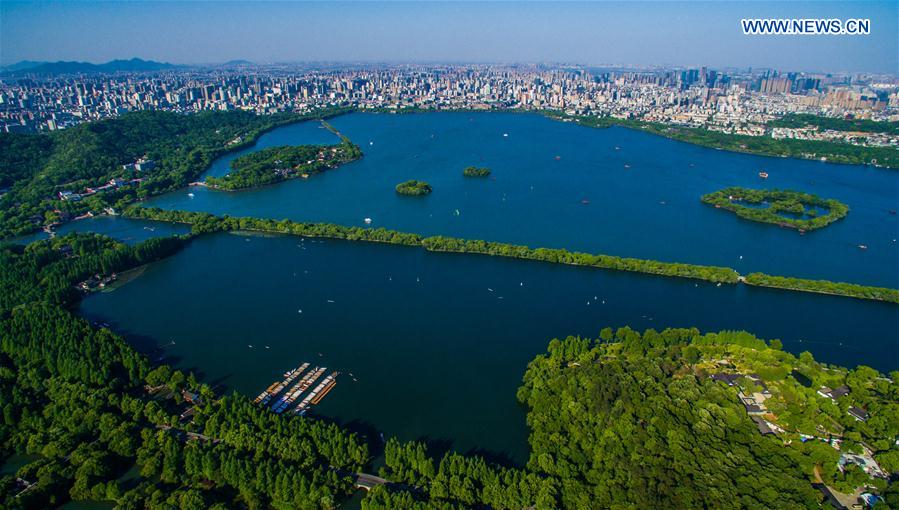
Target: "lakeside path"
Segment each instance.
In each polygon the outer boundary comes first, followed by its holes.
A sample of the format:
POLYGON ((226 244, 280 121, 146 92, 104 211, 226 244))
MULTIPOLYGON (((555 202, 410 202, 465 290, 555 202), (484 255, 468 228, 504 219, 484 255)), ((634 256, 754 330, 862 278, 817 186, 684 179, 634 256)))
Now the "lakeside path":
POLYGON ((247 217, 239 218, 201 213, 155 209, 136 206, 124 211, 126 217, 192 225, 192 236, 207 233, 238 230, 311 237, 319 237, 402 245, 423 248, 428 251, 476 254, 522 259, 561 264, 703 280, 718 284, 738 284, 872 300, 899 304, 899 289, 869 286, 850 283, 795 278, 755 273, 744 275, 729 267, 707 266, 574 252, 563 249, 531 248, 524 246, 478 240, 468 240, 440 236, 424 237, 417 234, 389 230, 381 228, 361 228, 322 223, 302 223, 289 220, 272 220, 247 217))

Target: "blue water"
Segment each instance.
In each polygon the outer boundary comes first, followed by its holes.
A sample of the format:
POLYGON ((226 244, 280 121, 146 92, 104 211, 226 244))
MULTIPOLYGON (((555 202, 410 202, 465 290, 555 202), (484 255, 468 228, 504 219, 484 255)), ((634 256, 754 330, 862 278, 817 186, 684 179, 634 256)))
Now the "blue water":
MULTIPOLYGON (((148 201, 150 206, 237 215, 361 225, 367 216, 378 226, 431 235, 438 234, 653 259, 733 267, 742 274, 759 271, 771 274, 899 287, 899 219, 888 212, 899 204, 899 171, 783 158, 761 157, 714 150, 623 128, 595 129, 550 120, 537 115, 494 113, 440 113, 399 115, 357 113, 328 121, 363 148, 364 159, 306 180, 294 180, 241 193, 197 189, 192 199, 184 189, 148 201), (794 230, 748 221, 701 203, 700 195, 729 186, 793 189, 847 202, 850 215, 828 227, 801 235, 794 230), (424 198, 399 197, 394 191, 396 183, 413 178, 432 183, 435 192, 424 198), (487 179, 462 178, 461 171, 467 165, 488 166, 494 173, 487 179), (771 175, 766 181, 757 176, 762 169, 771 175)), ((313 121, 278 129, 261 137, 255 149, 284 144, 333 143, 337 139, 313 121)), ((233 154, 215 163, 209 173, 221 176, 233 154)))
POLYGON ((696 326, 704 330, 747 329, 765 338, 780 338, 789 352, 812 351, 818 360, 845 365, 867 364, 883 371, 899 369, 899 307, 890 304, 743 286, 716 286, 710 283, 473 255, 429 253, 417 248, 327 240, 218 234, 197 238, 184 251, 150 266, 141 277, 110 293, 95 293, 81 302, 82 315, 109 323, 143 349, 171 343, 164 352, 180 367, 198 372, 207 380, 254 397, 286 370, 306 360, 346 373, 314 412, 338 421, 404 439, 424 439, 465 452, 480 450, 518 464, 527 459, 525 413, 514 397, 528 362, 544 350, 550 338, 577 334, 595 338, 602 327, 629 325, 637 329, 696 326))
POLYGON ((261 136, 254 145, 237 151, 228 153, 216 159, 204 175, 220 177, 230 172, 231 162, 241 156, 264 148, 287 145, 312 144, 317 144, 321 145, 339 143, 339 139, 318 121, 311 121, 292 124, 273 130, 261 136))
MULTIPOLYGON (((164 350, 173 363, 254 397, 285 370, 305 360, 355 374, 358 383, 345 375, 315 412, 347 424, 405 439, 425 439, 462 451, 482 451, 521 464, 527 455, 525 418, 514 396, 527 363, 554 337, 577 334, 595 337, 603 326, 629 325, 637 329, 696 326, 706 330, 745 329, 767 338, 780 338, 792 353, 809 350, 821 361, 850 366, 864 363, 883 371, 899 369, 899 307, 890 304, 742 286, 714 286, 707 283, 487 257, 429 253, 409 247, 218 234, 199 238, 177 255, 150 266, 140 278, 114 291, 92 295, 80 305, 83 315, 109 323, 142 349, 177 342, 164 350)), ((887 170, 737 154, 703 148, 620 128, 597 130, 523 114, 443 114, 389 115, 353 114, 330 121, 364 149, 364 159, 310 178, 237 193, 186 188, 154 199, 148 205, 225 214, 361 225, 366 216, 376 225, 425 234, 440 234, 665 260, 732 266, 742 273, 755 271, 898 287, 897 219, 887 211, 897 208, 899 173, 887 170), (852 209, 846 219, 802 237, 794 230, 750 222, 700 203, 700 195, 731 185, 796 189, 843 201, 852 209), (394 184, 412 178, 430 181, 435 192, 424 198, 398 197, 394 184), (491 179, 465 179, 460 173, 468 164, 493 168, 491 179), (763 182, 756 176, 762 168, 771 175, 763 182)), ((100 231, 130 242, 167 233, 157 224, 111 217, 73 223, 71 228, 100 231)), ((285 144, 332 143, 337 139, 313 121, 276 130, 263 136, 254 149, 285 144)), ((232 154, 215 162, 209 173, 226 174, 232 154)))
MULTIPOLYGON (((153 237, 190 233, 190 226, 186 225, 146 220, 124 218, 116 216, 98 216, 93 218, 88 218, 63 224, 55 232, 61 236, 73 232, 92 232, 106 235, 127 244, 136 244, 153 237)), ((30 235, 12 239, 14 243, 25 244, 50 237, 46 232, 41 231, 30 235)))

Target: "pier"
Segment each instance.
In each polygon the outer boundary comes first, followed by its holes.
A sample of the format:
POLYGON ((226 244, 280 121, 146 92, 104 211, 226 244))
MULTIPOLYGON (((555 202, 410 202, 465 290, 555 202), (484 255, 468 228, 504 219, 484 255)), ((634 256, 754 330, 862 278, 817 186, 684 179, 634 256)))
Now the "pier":
POLYGON ((333 371, 318 383, 312 391, 307 392, 326 372, 328 368, 316 366, 303 375, 306 370, 310 367, 310 363, 304 362, 296 368, 285 373, 283 380, 273 382, 269 387, 264 390, 253 400, 254 404, 270 408, 275 414, 281 414, 287 411, 306 393, 304 397, 293 411, 296 414, 304 414, 311 406, 319 404, 323 399, 336 385, 340 371, 333 371))
POLYGON ((272 409, 276 414, 280 414, 289 408, 299 397, 306 390, 326 371, 325 367, 318 367, 305 376, 295 385, 280 399, 276 403, 272 405, 272 409))
POLYGON ((336 383, 336 378, 339 373, 335 371, 329 375, 311 392, 303 399, 297 407, 294 412, 298 414, 304 413, 308 408, 311 405, 317 404, 324 396, 336 383))
POLYGON ((280 393, 289 385, 304 371, 309 367, 310 363, 304 363, 295 369, 289 371, 284 374, 285 378, 281 382, 276 381, 254 399, 254 404, 266 405, 272 398, 280 393))

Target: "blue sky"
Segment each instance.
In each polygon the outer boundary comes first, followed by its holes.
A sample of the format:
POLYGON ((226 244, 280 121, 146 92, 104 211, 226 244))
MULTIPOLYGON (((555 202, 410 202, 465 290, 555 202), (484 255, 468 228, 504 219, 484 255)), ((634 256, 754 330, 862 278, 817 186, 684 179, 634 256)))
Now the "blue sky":
POLYGON ((180 63, 210 63, 242 58, 259 62, 312 61, 439 62, 564 62, 593 65, 607 64, 760 67, 816 71, 897 72, 897 2, 483 2, 292 2, 234 1, 174 2, 20 1, 0 0, 0 63, 8 64, 21 60, 82 60, 95 62, 134 57, 180 63), (740 18, 871 18, 871 36, 744 36, 740 28, 740 18))

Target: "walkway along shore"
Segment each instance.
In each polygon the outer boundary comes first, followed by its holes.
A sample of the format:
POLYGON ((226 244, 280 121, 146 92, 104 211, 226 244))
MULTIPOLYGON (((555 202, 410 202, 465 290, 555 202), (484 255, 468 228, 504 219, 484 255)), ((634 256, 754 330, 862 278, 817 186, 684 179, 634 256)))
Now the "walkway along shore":
POLYGON ((738 284, 872 300, 899 304, 899 289, 870 286, 848 283, 768 275, 763 273, 739 274, 733 268, 668 262, 569 251, 564 249, 530 248, 526 246, 476 240, 470 240, 440 236, 425 237, 421 235, 378 228, 362 228, 323 223, 304 223, 287 220, 276 220, 245 217, 216 216, 208 213, 169 210, 132 206, 123 213, 126 217, 192 225, 192 236, 223 231, 250 231, 278 234, 372 242, 418 247, 434 252, 463 253, 505 257, 561 264, 703 280, 718 284, 738 284))

